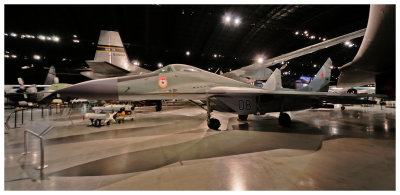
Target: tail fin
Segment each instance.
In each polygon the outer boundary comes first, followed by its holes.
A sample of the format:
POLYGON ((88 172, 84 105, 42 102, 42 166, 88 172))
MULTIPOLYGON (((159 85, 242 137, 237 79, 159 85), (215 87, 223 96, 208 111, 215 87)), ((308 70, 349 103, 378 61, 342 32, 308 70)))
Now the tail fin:
POLYGON ((47 75, 46 79, 44 83, 44 85, 49 85, 54 84, 59 82, 58 79, 58 77, 56 77, 56 73, 55 68, 54 66, 51 66, 47 75))
POLYGON ((94 61, 99 62, 106 62, 114 65, 125 70, 129 71, 130 67, 130 63, 121 39, 119 32, 115 31, 109 31, 101 30, 97 47, 94 59, 94 61))
POLYGON ((282 89, 282 86, 281 73, 280 69, 276 68, 275 70, 268 79, 264 86, 263 85, 263 89, 272 90, 277 90, 282 89))
POLYGON ((305 87, 300 89, 302 91, 324 92, 328 92, 331 74, 331 70, 332 62, 330 58, 327 59, 327 60, 318 72, 314 78, 310 83, 309 85, 305 87))

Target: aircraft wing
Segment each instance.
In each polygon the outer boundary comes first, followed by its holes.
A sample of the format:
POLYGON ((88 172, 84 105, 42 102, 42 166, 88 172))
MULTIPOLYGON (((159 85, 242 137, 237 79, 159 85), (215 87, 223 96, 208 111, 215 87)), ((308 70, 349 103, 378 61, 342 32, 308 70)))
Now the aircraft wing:
POLYGON ((255 68, 265 67, 264 68, 292 59, 320 50, 326 48, 339 44, 352 39, 364 36, 366 29, 362 29, 357 31, 341 36, 312 45, 295 51, 271 58, 267 60, 262 63, 255 63, 241 68, 230 72, 234 72, 249 71, 255 68))
POLYGON ((368 97, 386 97, 383 95, 359 94, 336 94, 325 92, 313 92, 291 91, 274 91, 262 89, 253 88, 233 87, 213 87, 208 93, 210 97, 250 97, 261 96, 265 98, 278 99, 285 99, 285 101, 291 101, 296 102, 297 99, 309 99, 316 100, 320 101, 324 103, 341 104, 374 104, 377 102, 368 100, 368 97))

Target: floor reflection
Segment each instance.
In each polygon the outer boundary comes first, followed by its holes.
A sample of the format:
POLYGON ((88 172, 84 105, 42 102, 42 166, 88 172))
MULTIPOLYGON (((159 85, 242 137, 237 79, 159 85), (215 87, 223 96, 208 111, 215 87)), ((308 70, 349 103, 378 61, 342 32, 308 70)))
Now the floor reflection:
POLYGON ((241 154, 285 148, 290 149, 295 149, 315 151, 319 149, 323 139, 323 136, 305 136, 301 135, 295 136, 290 136, 278 133, 249 132, 239 131, 228 131, 210 135, 200 139, 183 143, 128 153, 98 160, 56 172, 51 174, 53 176, 90 176, 109 175, 145 171, 154 169, 178 162, 190 160, 241 154))

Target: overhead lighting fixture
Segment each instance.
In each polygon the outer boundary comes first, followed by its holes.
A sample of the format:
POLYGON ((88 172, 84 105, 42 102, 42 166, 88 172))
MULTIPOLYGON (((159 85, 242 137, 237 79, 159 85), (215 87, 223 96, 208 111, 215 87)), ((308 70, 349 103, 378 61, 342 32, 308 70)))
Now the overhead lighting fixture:
POLYGON ((51 40, 51 37, 47 36, 46 38, 47 40, 51 40))
POLYGON ((37 37, 41 40, 45 40, 46 39, 45 36, 41 35, 40 35, 37 37))
POLYGON ((58 42, 60 40, 59 37, 55 36, 53 36, 52 39, 53 41, 58 42))
POLYGON ((318 66, 315 64, 312 66, 315 68, 318 66))
POLYGON ((74 34, 73 37, 76 38, 77 38, 77 35, 74 34))
POLYGON ((17 58, 17 56, 15 55, 11 55, 12 58, 17 58))
POLYGON ((17 35, 18 34, 14 33, 9 34, 13 37, 17 37, 17 35))
POLYGON ((236 19, 235 17, 234 23, 236 26, 240 24, 241 23, 241 19, 237 17, 236 19))
POLYGON ((225 23, 229 24, 231 20, 231 18, 228 14, 227 16, 224 16, 224 21, 225 23))
POLYGON ((298 35, 300 33, 297 31, 296 30, 295 35, 298 35))
POLYGON ((5 33, 5 36, 8 36, 8 33, 5 33))
POLYGON ((324 41, 327 39, 325 38, 321 39, 324 41))
POLYGON ((40 60, 41 58, 41 56, 40 55, 36 55, 36 53, 33 57, 34 60, 40 60))
POLYGON ((213 57, 216 58, 217 58, 217 54, 214 54, 213 57))
POLYGON ((136 66, 139 66, 140 64, 141 63, 137 60, 133 60, 132 64, 136 66))
POLYGON ((258 63, 261 63, 265 60, 261 57, 259 57, 257 60, 258 63))
POLYGON ((162 68, 163 66, 163 65, 160 61, 157 65, 158 68, 162 68))
POLYGON ((80 41, 76 39, 74 39, 73 42, 75 43, 79 43, 80 41))
POLYGON ((304 34, 308 34, 308 31, 304 31, 304 34))
POLYGON ((10 56, 7 54, 5 54, 5 58, 9 58, 10 56))
POLYGON ((186 51, 186 56, 189 56, 190 55, 190 51, 186 51))

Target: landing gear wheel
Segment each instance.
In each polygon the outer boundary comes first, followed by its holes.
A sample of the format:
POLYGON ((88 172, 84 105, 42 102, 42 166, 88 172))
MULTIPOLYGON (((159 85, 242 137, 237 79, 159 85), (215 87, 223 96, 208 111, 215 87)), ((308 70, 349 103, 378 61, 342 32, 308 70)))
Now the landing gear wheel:
POLYGON ((345 106, 341 106, 341 110, 345 110, 345 106))
POLYGON ((101 122, 98 118, 96 121, 95 119, 95 127, 100 127, 101 122))
POLYGON ((105 124, 110 125, 110 121, 109 121, 105 124))
POLYGON ((248 117, 248 115, 238 115, 239 120, 244 121, 246 121, 248 117))
POLYGON ((357 94, 357 90, 355 89, 348 89, 347 93, 353 94, 357 94))
POLYGON ((155 106, 156 112, 158 112, 162 110, 162 102, 161 101, 157 101, 156 104, 156 108, 155 106))
POLYGON ((215 118, 211 118, 208 122, 208 126, 209 128, 214 130, 218 130, 218 129, 220 126, 221 125, 219 120, 215 118))
POLYGON ((279 125, 284 126, 290 126, 291 122, 291 120, 290 116, 286 113, 281 113, 279 116, 278 123, 279 121, 279 125))

